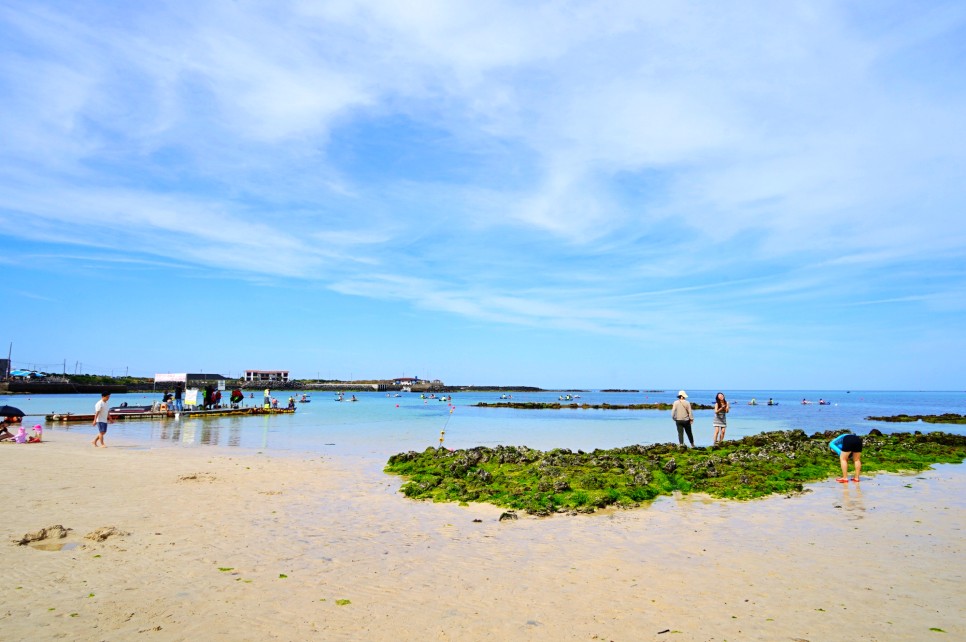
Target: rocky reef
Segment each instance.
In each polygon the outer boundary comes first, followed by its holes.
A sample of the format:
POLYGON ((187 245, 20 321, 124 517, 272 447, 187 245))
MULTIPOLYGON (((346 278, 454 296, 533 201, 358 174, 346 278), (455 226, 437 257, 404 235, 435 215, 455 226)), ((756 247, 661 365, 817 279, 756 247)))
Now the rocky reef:
POLYGON ((870 416, 865 418, 866 420, 896 423, 914 422, 921 421, 925 423, 938 424, 966 424, 966 416, 952 413, 946 413, 941 415, 912 415, 902 414, 890 416, 870 416))
MULTIPOLYGON (((627 508, 678 491, 683 493, 702 492, 718 498, 751 499, 769 495, 801 492, 804 484, 839 475, 839 460, 827 444, 842 431, 806 435, 801 429, 765 433, 725 442, 714 448, 687 449, 673 444, 638 445, 588 452, 559 449, 541 451, 522 446, 477 447, 463 450, 430 447, 422 452, 412 451, 391 456, 385 470, 407 478, 400 491, 410 498, 462 502, 485 502, 539 516, 562 512, 589 512, 608 506, 627 508)), ((863 473, 921 471, 936 463, 961 463, 966 457, 966 436, 940 432, 883 434, 876 429, 864 438, 863 473)))

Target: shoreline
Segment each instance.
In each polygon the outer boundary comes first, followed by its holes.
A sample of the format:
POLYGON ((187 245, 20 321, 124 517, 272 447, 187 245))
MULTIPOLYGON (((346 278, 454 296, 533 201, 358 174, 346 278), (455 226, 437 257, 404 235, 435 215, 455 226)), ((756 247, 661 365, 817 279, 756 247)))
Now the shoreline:
POLYGON ((808 494, 743 502, 713 500, 695 495, 658 500, 638 509, 567 518, 497 521, 503 509, 487 505, 436 504, 405 499, 398 491, 400 480, 381 473, 375 457, 156 447, 114 439, 106 450, 90 448, 88 435, 55 432, 43 445, 0 445, 8 482, 0 492, 6 515, 0 575, 9 590, 0 612, 0 626, 11 641, 63 636, 77 640, 142 639, 359 639, 664 639, 660 631, 677 631, 676 640, 836 639, 881 640, 925 639, 937 627, 953 638, 966 636, 966 620, 957 598, 966 577, 966 464, 944 465, 917 475, 876 475, 857 488, 826 482, 808 485, 808 494), (56 523, 74 529, 64 541, 77 547, 52 552, 11 544, 10 539, 56 523), (130 533, 95 543, 82 536, 105 525, 130 533))

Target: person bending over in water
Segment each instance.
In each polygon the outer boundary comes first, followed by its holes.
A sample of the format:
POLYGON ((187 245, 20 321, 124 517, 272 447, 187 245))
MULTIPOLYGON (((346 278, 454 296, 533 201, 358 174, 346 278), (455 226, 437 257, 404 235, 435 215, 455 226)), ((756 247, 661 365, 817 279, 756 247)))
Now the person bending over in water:
POLYGON ((850 456, 852 457, 855 474, 851 481, 860 482, 861 460, 861 454, 863 446, 862 440, 859 436, 852 434, 843 434, 831 441, 829 445, 831 449, 839 455, 842 473, 842 477, 835 480, 841 483, 846 483, 849 481, 848 474, 848 461, 850 456))
POLYGON ((717 444, 724 441, 727 424, 727 414, 730 410, 730 406, 723 393, 719 392, 716 396, 715 401, 715 415, 713 421, 714 431, 713 444, 717 444))

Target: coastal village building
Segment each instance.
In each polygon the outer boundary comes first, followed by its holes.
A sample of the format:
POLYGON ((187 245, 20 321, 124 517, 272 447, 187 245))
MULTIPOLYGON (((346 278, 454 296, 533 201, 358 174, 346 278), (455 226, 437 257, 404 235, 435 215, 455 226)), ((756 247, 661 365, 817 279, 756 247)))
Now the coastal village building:
POLYGON ((289 371, 259 370, 245 370, 245 380, 248 381, 273 382, 287 382, 289 379, 289 371))
POLYGON ((417 375, 416 377, 400 377, 393 380, 395 385, 414 385, 419 383, 419 379, 417 375))

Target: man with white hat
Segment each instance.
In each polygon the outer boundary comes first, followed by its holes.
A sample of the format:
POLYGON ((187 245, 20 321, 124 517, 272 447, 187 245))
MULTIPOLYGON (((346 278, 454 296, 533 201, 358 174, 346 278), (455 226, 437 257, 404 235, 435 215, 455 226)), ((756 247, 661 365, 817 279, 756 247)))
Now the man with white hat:
POLYGON ((687 395, 684 390, 680 390, 672 407, 672 418, 676 424, 678 435, 680 445, 684 446, 684 432, 687 434, 691 447, 695 447, 692 431, 692 423, 694 419, 692 407, 687 400, 687 395))

